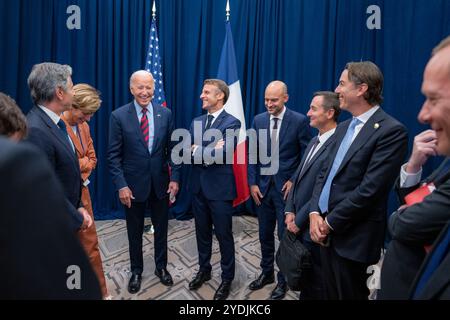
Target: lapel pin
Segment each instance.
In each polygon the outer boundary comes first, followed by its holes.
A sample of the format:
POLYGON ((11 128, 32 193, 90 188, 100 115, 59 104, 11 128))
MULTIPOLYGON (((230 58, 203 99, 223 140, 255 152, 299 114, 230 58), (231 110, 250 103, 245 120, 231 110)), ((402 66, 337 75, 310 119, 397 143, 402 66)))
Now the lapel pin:
POLYGON ((157 114, 157 117, 161 117, 161 115, 159 114, 157 114))
POLYGON ((377 123, 374 124, 374 129, 377 129, 381 126, 377 123))

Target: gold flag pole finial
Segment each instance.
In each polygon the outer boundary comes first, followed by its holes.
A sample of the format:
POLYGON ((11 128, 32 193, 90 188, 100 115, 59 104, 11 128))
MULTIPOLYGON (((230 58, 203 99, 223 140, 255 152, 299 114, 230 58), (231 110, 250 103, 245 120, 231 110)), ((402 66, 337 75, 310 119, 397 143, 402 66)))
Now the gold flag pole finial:
POLYGON ((156 19, 156 0, 153 2, 152 13, 153 20, 154 19, 156 19))
POLYGON ((226 11, 226 20, 229 21, 230 17, 230 7, 229 0, 227 0, 226 11))

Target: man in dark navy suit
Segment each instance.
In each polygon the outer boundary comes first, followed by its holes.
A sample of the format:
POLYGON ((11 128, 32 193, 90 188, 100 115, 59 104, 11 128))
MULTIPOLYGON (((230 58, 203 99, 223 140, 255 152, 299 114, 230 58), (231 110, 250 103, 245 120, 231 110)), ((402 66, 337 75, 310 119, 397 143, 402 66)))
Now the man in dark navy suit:
POLYGON ((134 97, 134 101, 117 109, 111 114, 108 156, 110 172, 121 202, 125 207, 130 258, 132 275, 129 282, 128 289, 130 293, 136 293, 140 290, 143 268, 142 240, 144 224, 145 209, 150 208, 152 220, 155 230, 155 274, 165 286, 173 285, 173 280, 166 268, 167 264, 167 241, 169 193, 173 198, 179 190, 179 165, 174 165, 170 159, 172 147, 171 136, 173 129, 172 113, 169 109, 151 102, 154 95, 154 80, 152 75, 144 70, 134 72, 130 79, 130 91, 134 97), (169 163, 172 170, 169 183, 169 163))
POLYGON ((28 84, 35 107, 27 114, 28 129, 29 127, 28 141, 34 144, 44 152, 63 187, 66 199, 67 211, 71 214, 73 231, 90 227, 92 221, 86 209, 81 206, 81 186, 82 180, 78 160, 75 153, 75 149, 68 135, 65 124, 61 119, 61 114, 72 106, 73 94, 73 83, 71 78, 72 70, 70 66, 53 63, 44 63, 34 65, 28 79, 28 84))
MULTIPOLYGON (((248 285, 250 290, 258 290, 266 285, 274 282, 274 263, 275 243, 274 234, 275 226, 278 225, 278 238, 281 239, 285 230, 284 215, 285 201, 293 183, 292 177, 296 170, 307 145, 311 137, 307 119, 304 115, 288 109, 285 105, 289 98, 286 84, 280 81, 273 81, 267 87, 265 93, 265 104, 268 111, 255 116, 252 127, 257 133, 259 148, 256 154, 249 153, 249 161, 248 178, 251 195, 256 205, 259 225, 259 235, 262 259, 260 264, 262 271, 258 278, 248 285), (270 164, 265 164, 263 160, 264 155, 270 155, 272 160, 270 164), (259 135, 264 132, 268 133, 263 138, 259 135), (266 143, 260 143, 265 137, 266 143)), ((285 278, 281 272, 277 274, 278 282, 271 294, 271 299, 278 300, 285 297, 287 286, 285 278)))
POLYGON ((383 82, 383 75, 377 66, 370 61, 348 63, 341 75, 338 86, 335 91, 339 94, 340 107, 352 114, 353 118, 339 124, 335 132, 336 142, 330 152, 330 156, 319 177, 312 196, 310 210, 310 234, 313 241, 321 245, 321 259, 324 278, 325 298, 334 300, 341 299, 368 299, 369 291, 367 284, 367 267, 378 262, 384 241, 386 215, 388 194, 407 152, 407 132, 404 126, 381 109, 383 82))
MULTIPOLYGON (((45 155, 32 145, 24 143, 16 144, 0 136, 0 177, 7 182, 0 185, 0 236, 1 242, 0 273, 6 275, 0 286, 0 299, 15 300, 72 300, 101 299, 102 296, 97 278, 82 247, 73 231, 73 221, 67 213, 66 199, 61 185, 45 155)), ((9 132, 2 132, 11 138, 17 130, 9 132)))
POLYGON ((313 264, 313 269, 311 275, 300 294, 300 300, 323 300, 323 293, 321 277, 320 248, 318 244, 312 242, 309 233, 309 211, 310 201, 314 186, 321 169, 329 154, 329 149, 334 145, 334 136, 340 111, 338 95, 333 92, 322 91, 314 94, 307 116, 310 118, 310 126, 319 130, 319 135, 313 138, 308 145, 303 156, 299 166, 294 176, 294 183, 288 196, 285 211, 285 222, 288 230, 293 233, 301 237, 303 243, 311 252, 313 264))
MULTIPOLYGON (((392 237, 384 259, 381 275, 381 288, 378 295, 378 299, 450 299, 450 289, 449 264, 450 240, 448 232, 443 230, 450 220, 450 177, 444 163, 443 168, 432 175, 428 182, 434 182, 435 190, 424 185, 420 188, 427 188, 429 194, 423 200, 413 205, 400 207, 389 219, 389 230, 392 237)), ((431 129, 416 137, 412 156, 405 169, 405 181, 410 184, 410 191, 417 188, 420 180, 420 168, 427 156, 436 154, 450 157, 450 124, 448 115, 450 108, 450 35, 440 43, 433 51, 432 56, 425 69, 422 86, 422 92, 427 97, 418 116, 419 121, 430 125, 431 129)))
POLYGON ((190 131, 193 139, 191 147, 192 158, 194 162, 189 189, 194 195, 192 204, 195 221, 197 244, 199 256, 199 271, 189 284, 190 290, 195 290, 201 287, 203 283, 211 278, 211 269, 212 233, 213 229, 219 243, 221 257, 222 281, 214 296, 214 300, 224 300, 228 297, 235 274, 235 254, 232 227, 233 201, 236 197, 236 188, 232 165, 232 161, 226 161, 232 159, 237 141, 236 136, 241 126, 240 121, 225 111, 224 107, 229 97, 229 89, 225 82, 215 79, 209 79, 204 81, 203 89, 200 98, 203 102, 202 108, 208 113, 193 120, 190 131))

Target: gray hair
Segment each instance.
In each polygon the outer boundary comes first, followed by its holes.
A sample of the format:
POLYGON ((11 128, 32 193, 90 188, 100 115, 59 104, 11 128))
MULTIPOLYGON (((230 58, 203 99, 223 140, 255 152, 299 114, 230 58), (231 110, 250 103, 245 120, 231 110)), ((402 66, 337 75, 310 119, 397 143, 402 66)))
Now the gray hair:
POLYGON ((34 65, 28 79, 28 84, 33 102, 36 104, 52 101, 55 96, 55 91, 59 87, 66 91, 68 78, 72 75, 72 68, 68 65, 63 65, 55 63, 46 63, 48 62, 34 65))
POLYGON ((154 82, 153 74, 146 70, 139 70, 135 72, 130 76, 129 82, 130 86, 131 86, 136 78, 136 77, 141 76, 145 76, 149 75, 154 82))

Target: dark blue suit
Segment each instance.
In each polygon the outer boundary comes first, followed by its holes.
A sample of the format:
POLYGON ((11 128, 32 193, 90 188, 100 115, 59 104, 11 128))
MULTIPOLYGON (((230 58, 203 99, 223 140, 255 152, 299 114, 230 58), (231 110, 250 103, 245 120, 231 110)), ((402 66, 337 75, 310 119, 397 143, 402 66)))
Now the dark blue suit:
POLYGON ((81 300, 102 298, 98 280, 85 253, 72 229, 72 223, 71 218, 68 214, 62 187, 45 155, 33 146, 25 144, 16 144, 7 139, 0 137, 0 176, 3 182, 0 186, 0 237, 1 241, 0 272, 5 275, 0 286, 0 300, 59 300, 74 299, 81 300), (71 274, 67 268, 72 265, 77 265, 80 269, 80 290, 71 290, 67 285, 67 281, 71 274))
MULTIPOLYGON (((262 257, 260 265, 264 274, 273 274, 274 270, 274 258, 275 244, 273 235, 277 221, 278 223, 278 236, 281 240, 285 228, 284 217, 285 202, 283 198, 282 188, 285 183, 292 178, 299 164, 306 147, 311 138, 309 130, 308 119, 303 115, 286 108, 279 130, 279 168, 277 173, 273 175, 261 175, 261 169, 271 166, 270 164, 262 165, 259 155, 249 154, 248 180, 249 186, 258 185, 263 196, 261 205, 257 207, 257 211, 259 224, 259 235, 261 246, 262 257)), ((267 134, 266 138, 267 144, 262 146, 262 153, 270 154, 270 114, 267 112, 255 116, 252 127, 258 134, 260 130, 266 130, 267 134)), ((284 277, 279 272, 278 277, 278 282, 285 283, 284 277)))
POLYGON ((170 141, 173 128, 172 114, 170 110, 161 106, 153 104, 154 138, 151 155, 140 128, 139 119, 133 102, 115 110, 111 115, 108 153, 109 167, 113 182, 117 191, 128 186, 136 199, 132 200, 131 208, 125 208, 126 214, 128 235, 130 246, 131 271, 139 274, 143 271, 142 239, 144 223, 144 216, 147 205, 150 206, 152 219, 155 229, 155 262, 158 269, 165 268, 167 264, 168 196, 167 192, 169 181, 168 165, 170 162, 172 170, 170 180, 179 182, 179 166, 173 165, 170 160, 171 150, 174 144, 170 141))
MULTIPOLYGON (((378 262, 383 245, 386 225, 387 197, 406 154, 408 145, 406 128, 396 120, 388 115, 380 107, 367 121, 349 148, 332 182, 328 206, 327 220, 333 229, 329 237, 330 247, 321 249, 322 262, 324 274, 328 279, 325 283, 328 298, 335 299, 367 299, 369 292, 366 285, 367 267, 378 262), (337 283, 334 281, 344 281, 349 285, 330 288, 337 283)), ((330 171, 336 154, 350 124, 350 119, 339 124, 335 132, 336 142, 334 146, 330 151, 330 156, 319 177, 313 192, 310 211, 319 211, 318 203, 323 186, 330 171)))
POLYGON ((82 183, 78 159, 70 144, 69 139, 41 108, 36 106, 27 114, 27 121, 29 132, 27 141, 31 142, 43 151, 47 157, 50 163, 63 187, 67 206, 72 218, 72 227, 75 232, 83 223, 83 216, 77 210, 81 205, 81 189, 82 183))
POLYGON ((308 287, 301 291, 301 299, 323 299, 321 274, 320 251, 318 245, 312 242, 309 231, 309 213, 310 201, 317 178, 329 154, 329 150, 333 147, 335 138, 334 134, 326 140, 326 141, 308 162, 305 166, 304 164, 310 151, 316 142, 318 137, 313 138, 308 145, 302 158, 300 165, 294 175, 294 183, 288 197, 286 203, 285 212, 290 212, 295 214, 295 223, 300 230, 299 236, 302 238, 302 241, 311 252, 313 260, 313 273, 308 287))
MULTIPOLYGON (((200 164, 194 164, 192 168, 189 189, 193 194, 193 211, 195 220, 197 244, 199 255, 199 271, 206 272, 211 272, 212 230, 212 225, 219 244, 221 257, 222 280, 233 280, 235 273, 234 241, 232 231, 233 200, 236 196, 236 188, 232 165, 224 163, 227 156, 223 155, 224 164, 212 162, 208 164, 204 161, 200 164)), ((233 154, 237 142, 235 138, 229 141, 225 138, 227 129, 240 130, 241 122, 224 110, 212 124, 211 129, 215 129, 221 132, 225 141, 224 147, 215 151, 208 147, 211 141, 202 141, 202 145, 195 152, 194 156, 203 153, 213 155, 217 152, 233 154)), ((194 123, 201 123, 202 134, 205 130, 207 115, 203 115, 194 119, 191 125, 191 137, 194 137, 194 123)), ((195 138, 192 143, 196 142, 195 138)))

